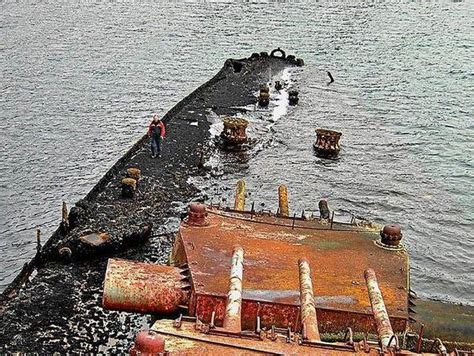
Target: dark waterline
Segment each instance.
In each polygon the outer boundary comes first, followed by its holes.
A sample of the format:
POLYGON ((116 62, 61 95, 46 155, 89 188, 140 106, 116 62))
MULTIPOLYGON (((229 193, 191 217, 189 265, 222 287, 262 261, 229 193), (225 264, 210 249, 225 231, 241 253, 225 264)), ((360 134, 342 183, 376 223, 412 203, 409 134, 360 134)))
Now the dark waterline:
MULTIPOLYGON (((175 3, 113 4, 105 3, 59 4, 29 1, 24 3, 2 2, 0 20, 2 36, 1 59, 2 74, 0 103, 2 140, 1 229, 0 290, 11 281, 21 267, 35 252, 35 229, 38 225, 46 238, 59 223, 61 200, 72 204, 85 195, 112 164, 143 134, 151 111, 164 113, 184 96, 213 75, 228 57, 241 57, 253 52, 280 46, 305 59, 305 70, 293 72, 292 79, 300 90, 301 104, 271 126, 255 122, 253 134, 265 147, 253 157, 242 172, 221 177, 222 182, 207 190, 216 196, 230 195, 221 188, 234 185, 237 178, 246 177, 252 200, 276 208, 276 188, 279 183, 288 183, 292 208, 296 211, 315 208, 320 197, 327 197, 332 208, 383 223, 396 222, 402 225, 411 258, 413 288, 425 297, 474 304, 471 291, 474 286, 473 185, 473 90, 472 51, 473 9, 469 3, 383 3, 193 4, 175 3), (341 160, 329 163, 313 157, 311 146, 317 126, 343 131, 341 160), (334 75, 335 82, 328 86, 327 69, 334 75)), ((217 182, 203 181, 204 187, 217 182)))

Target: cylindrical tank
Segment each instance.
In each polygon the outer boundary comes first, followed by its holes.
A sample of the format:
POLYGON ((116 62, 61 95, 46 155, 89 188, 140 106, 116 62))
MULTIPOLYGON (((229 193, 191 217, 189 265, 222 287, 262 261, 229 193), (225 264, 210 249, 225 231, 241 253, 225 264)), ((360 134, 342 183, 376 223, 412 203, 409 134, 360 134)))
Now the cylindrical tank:
POLYGON ((103 307, 107 309, 126 311, 133 312, 166 314, 174 313, 178 310, 180 305, 187 305, 190 294, 190 286, 185 275, 181 269, 177 267, 150 264, 126 260, 114 259, 109 259, 105 276, 103 298, 103 307))

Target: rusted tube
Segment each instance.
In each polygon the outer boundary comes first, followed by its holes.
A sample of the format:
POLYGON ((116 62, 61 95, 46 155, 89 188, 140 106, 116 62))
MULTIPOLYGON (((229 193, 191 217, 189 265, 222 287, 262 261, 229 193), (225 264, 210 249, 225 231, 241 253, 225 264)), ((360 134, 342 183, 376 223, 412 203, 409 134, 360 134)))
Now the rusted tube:
POLYGON ((279 212, 281 216, 289 217, 288 197, 288 193, 286 185, 280 185, 278 190, 279 196, 279 212))
POLYGON ((67 224, 68 220, 68 211, 66 202, 63 201, 62 204, 62 222, 65 224, 67 224))
POLYGON ((239 245, 234 248, 231 264, 231 268, 229 286, 229 292, 228 292, 226 308, 223 325, 226 330, 233 332, 241 332, 241 315, 242 293, 243 263, 244 250, 239 245))
POLYGON ((389 318, 383 299, 381 292, 379 288, 375 273, 373 269, 367 269, 364 273, 368 290, 369 297, 371 302, 372 309, 376 323, 377 330, 382 346, 387 347, 389 343, 391 338, 394 334, 391 326, 389 318))
POLYGON ((320 336, 319 332, 314 299, 310 268, 308 261, 304 258, 298 260, 299 268, 300 293, 301 313, 301 319, 303 327, 304 335, 309 341, 320 341, 320 336))
POLYGON ((246 189, 244 180, 239 180, 237 183, 236 188, 236 192, 234 209, 236 210, 243 211, 245 210, 245 193, 246 189))
POLYGON ((105 276, 103 298, 103 308, 108 309, 135 312, 150 313, 169 314, 177 311, 179 305, 187 304, 190 296, 190 285, 183 274, 181 269, 176 267, 142 263, 133 261, 114 259, 109 259, 105 276))

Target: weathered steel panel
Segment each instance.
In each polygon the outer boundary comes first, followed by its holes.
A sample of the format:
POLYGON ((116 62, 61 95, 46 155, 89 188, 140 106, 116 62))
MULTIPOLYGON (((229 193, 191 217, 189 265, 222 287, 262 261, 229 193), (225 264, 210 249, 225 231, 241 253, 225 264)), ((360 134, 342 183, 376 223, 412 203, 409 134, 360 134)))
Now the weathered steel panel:
POLYGON ((242 327, 255 326, 257 314, 255 307, 259 301, 262 326, 271 319, 280 328, 284 322, 295 324, 299 305, 299 280, 297 262, 300 257, 305 257, 311 265, 313 274, 319 277, 313 281, 313 290, 321 332, 344 330, 345 325, 350 326, 355 330, 370 330, 375 331, 373 317, 364 278, 364 269, 373 268, 379 277, 379 282, 392 323, 395 332, 404 330, 408 319, 408 264, 406 251, 402 249, 397 251, 381 248, 373 242, 379 238, 379 233, 348 224, 334 223, 332 230, 329 224, 316 220, 292 219, 245 212, 224 211, 208 207, 207 226, 201 227, 182 225, 179 232, 177 242, 184 251, 175 251, 175 255, 185 256, 189 266, 196 295, 189 310, 210 322, 212 311, 216 311, 216 323, 222 322, 228 285, 228 274, 233 248, 238 243, 246 252, 243 283, 242 327), (280 305, 287 305, 291 312, 282 309, 280 305), (279 307, 269 307, 273 303, 279 307))

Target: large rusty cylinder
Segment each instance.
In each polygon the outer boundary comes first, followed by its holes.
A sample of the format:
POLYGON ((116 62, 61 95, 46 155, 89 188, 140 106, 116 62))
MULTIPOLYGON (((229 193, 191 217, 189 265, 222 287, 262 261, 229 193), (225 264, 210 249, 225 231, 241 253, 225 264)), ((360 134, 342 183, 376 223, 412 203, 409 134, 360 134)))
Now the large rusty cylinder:
POLYGON ((401 229, 399 225, 391 224, 393 225, 386 225, 380 233, 381 237, 381 243, 390 246, 397 246, 399 245, 403 235, 402 234, 401 229))
POLYGON ((236 187, 236 191, 234 208, 235 210, 244 211, 245 209, 245 194, 246 190, 245 185, 245 181, 240 179, 237 183, 236 187))
POLYGON ((278 190, 279 198, 279 214, 282 216, 288 217, 289 215, 288 197, 288 193, 286 185, 280 185, 278 190))
POLYGON ((330 216, 330 212, 328 206, 328 204, 326 200, 323 199, 319 201, 319 206, 320 218, 328 220, 330 216))
POLYGON ((114 259, 109 259, 105 276, 103 298, 103 307, 107 309, 133 312, 167 314, 171 314, 178 311, 180 305, 187 305, 189 301, 191 286, 188 280, 181 269, 177 267, 150 264, 126 260, 114 259))
POLYGON ((204 226, 208 224, 206 217, 207 217, 207 210, 205 205, 200 203, 190 203, 188 209, 188 217, 186 223, 190 225, 197 226, 204 226))
POLYGON ((377 331, 381 344, 385 347, 387 347, 391 339, 394 334, 389 318, 384 302, 383 297, 379 288, 376 276, 374 270, 370 269, 367 269, 364 274, 366 281, 369 296, 376 324, 377 331))
POLYGON ((236 246, 233 251, 229 284, 229 288, 223 325, 224 328, 232 332, 241 332, 241 320, 242 298, 243 261, 244 252, 241 246, 236 246))
POLYGON ((298 260, 299 268, 300 295, 301 311, 301 320, 305 336, 310 341, 320 341, 320 337, 317 320, 315 303, 312 284, 310 267, 308 262, 304 257, 298 260))

